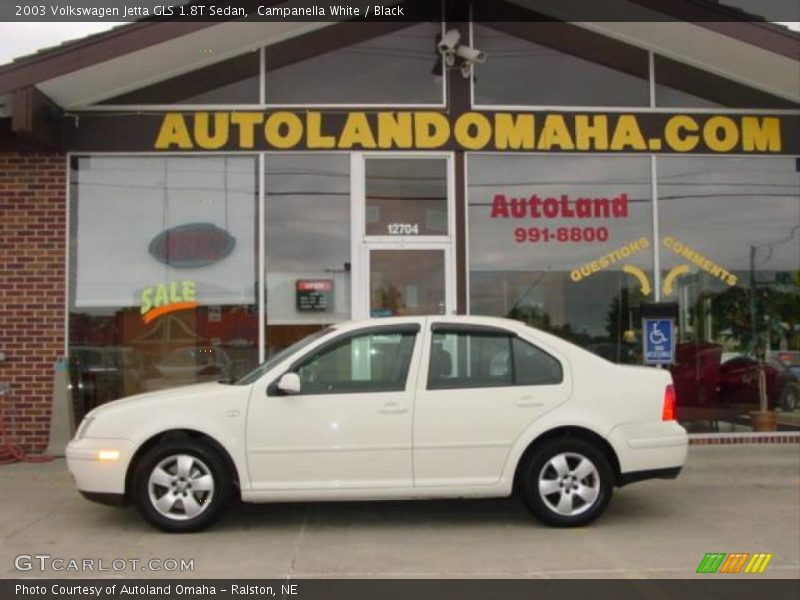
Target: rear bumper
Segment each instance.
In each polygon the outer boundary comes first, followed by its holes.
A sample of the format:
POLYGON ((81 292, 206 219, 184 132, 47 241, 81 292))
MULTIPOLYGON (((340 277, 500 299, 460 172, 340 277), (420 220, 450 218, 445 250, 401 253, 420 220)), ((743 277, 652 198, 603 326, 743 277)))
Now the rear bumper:
POLYGON ((677 478, 683 467, 670 467, 672 468, 656 469, 630 472, 621 474, 618 479, 618 486, 621 487, 633 483, 650 479, 673 479, 677 478))
POLYGON ((674 421, 659 421, 646 423, 629 423, 615 427, 608 436, 608 440, 616 452, 620 466, 620 480, 629 483, 645 479, 677 476, 686 460, 688 449, 688 436, 685 429, 674 421))

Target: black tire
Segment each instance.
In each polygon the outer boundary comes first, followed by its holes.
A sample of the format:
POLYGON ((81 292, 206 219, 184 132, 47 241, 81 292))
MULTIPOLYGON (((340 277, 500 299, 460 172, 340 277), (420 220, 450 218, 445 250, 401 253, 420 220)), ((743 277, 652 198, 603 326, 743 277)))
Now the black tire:
POLYGON ((132 497, 139 511, 148 522, 165 532, 180 533, 200 531, 217 520, 229 502, 232 488, 231 475, 223 458, 208 444, 187 437, 164 441, 147 451, 140 459, 135 467, 132 483, 132 497), (159 509, 156 502, 163 497, 166 505, 171 504, 172 508, 166 512, 159 509), (180 459, 182 465, 189 465, 187 477, 181 477, 178 465, 180 459), (168 478, 163 485, 155 480, 151 481, 151 475, 160 481, 155 472, 157 468, 161 478, 168 478))
POLYGON ((591 523, 605 511, 611 498, 614 485, 612 469, 605 454, 593 444, 580 438, 564 437, 547 441, 529 456, 522 468, 520 489, 525 503, 531 512, 541 521, 549 526, 562 527, 576 527, 591 523), (560 476, 551 461, 560 462, 556 457, 563 457, 567 467, 560 476), (582 460, 588 460, 593 470, 585 476, 580 477, 587 467, 584 462, 582 472, 575 472, 582 460), (567 504, 563 507, 572 514, 557 511, 561 499, 567 504), (545 480, 541 494, 539 484, 540 480, 545 480))
POLYGON ((790 412, 794 411, 797 407, 798 403, 798 389, 790 384, 785 386, 778 401, 778 405, 783 411, 790 412))

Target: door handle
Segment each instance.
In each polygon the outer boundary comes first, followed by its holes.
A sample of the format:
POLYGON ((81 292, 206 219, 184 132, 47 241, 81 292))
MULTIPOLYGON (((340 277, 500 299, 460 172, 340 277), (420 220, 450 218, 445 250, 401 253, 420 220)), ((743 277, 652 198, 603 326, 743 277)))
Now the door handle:
POLYGON ((515 402, 516 406, 523 407, 536 407, 543 406, 545 402, 538 401, 532 396, 522 396, 515 402))
POLYGON ((388 402, 382 406, 379 410, 379 412, 387 414, 392 414, 403 413, 408 411, 408 407, 402 405, 397 402, 388 402))

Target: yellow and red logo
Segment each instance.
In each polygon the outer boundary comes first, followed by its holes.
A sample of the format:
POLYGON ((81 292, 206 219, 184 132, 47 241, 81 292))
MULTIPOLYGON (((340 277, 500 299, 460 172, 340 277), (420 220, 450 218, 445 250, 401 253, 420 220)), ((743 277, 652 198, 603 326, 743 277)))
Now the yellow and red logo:
POLYGON ((148 324, 155 319, 168 313, 196 308, 199 304, 196 299, 196 285, 194 281, 184 280, 180 282, 162 283, 144 288, 141 294, 141 301, 140 310, 143 322, 148 324))

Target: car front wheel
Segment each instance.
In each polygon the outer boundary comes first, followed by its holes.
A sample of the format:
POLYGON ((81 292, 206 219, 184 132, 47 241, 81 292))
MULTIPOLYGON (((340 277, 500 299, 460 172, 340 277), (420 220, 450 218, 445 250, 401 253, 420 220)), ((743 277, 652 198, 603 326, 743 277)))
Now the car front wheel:
POLYGON ((197 531, 211 524, 220 516, 230 497, 231 484, 225 463, 218 454, 206 444, 187 438, 163 442, 146 452, 137 465, 133 482, 133 493, 136 504, 145 519, 161 530, 169 532, 188 532, 197 531))
POLYGON ((613 487, 613 473, 605 455, 591 443, 578 438, 559 438, 547 442, 531 456, 524 468, 522 483, 523 500, 534 515, 547 525, 563 527, 581 526, 590 523, 604 512, 611 498, 613 487))

